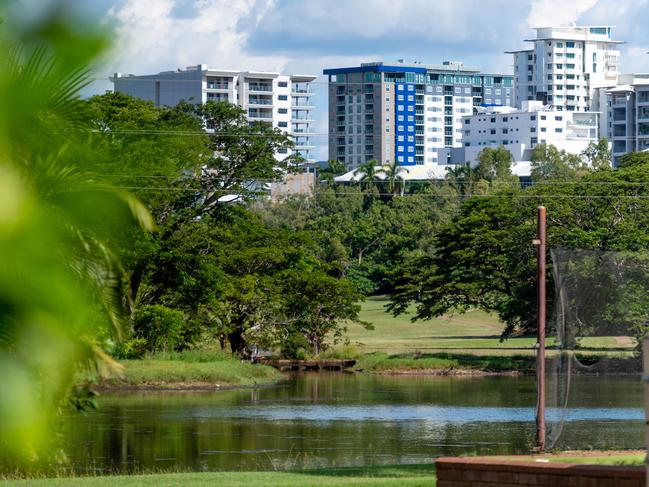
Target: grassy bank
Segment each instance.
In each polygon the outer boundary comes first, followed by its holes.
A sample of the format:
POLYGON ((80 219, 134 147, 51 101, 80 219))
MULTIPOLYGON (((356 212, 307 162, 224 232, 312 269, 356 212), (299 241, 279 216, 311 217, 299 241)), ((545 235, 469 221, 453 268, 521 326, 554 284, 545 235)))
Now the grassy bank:
POLYGON ((124 360, 119 362, 124 366, 124 372, 122 376, 103 381, 99 387, 110 389, 130 388, 145 389, 183 389, 220 388, 238 386, 252 386, 272 383, 282 378, 281 373, 271 367, 243 362, 221 353, 193 352, 180 352, 182 353, 162 354, 138 360, 124 360))
MULTIPOLYGON (((324 354, 323 358, 355 358, 358 362, 357 368, 368 372, 398 374, 455 374, 506 373, 510 372, 529 373, 535 370, 535 337, 516 337, 501 341, 500 336, 505 326, 493 315, 480 311, 472 311, 465 314, 437 318, 427 321, 412 322, 413 311, 395 318, 385 310, 387 298, 370 298, 362 304, 361 318, 375 326, 372 331, 351 323, 348 330, 349 345, 335 347, 324 354)), ((592 360, 603 355, 620 358, 630 358, 633 354, 634 341, 629 337, 593 337, 581 340, 581 356, 592 360)), ((554 353, 551 349, 554 341, 550 336, 547 341, 549 357, 554 353)))
POLYGON ((377 352, 358 356, 357 369, 369 372, 389 374, 428 374, 451 375, 516 372, 521 373, 532 373, 535 369, 535 362, 533 357, 525 355, 499 357, 490 355, 482 356, 467 354, 441 353, 433 354, 407 354, 389 355, 383 352, 377 352))
POLYGON ((186 473, 70 478, 17 480, 0 482, 0 486, 67 487, 130 487, 134 486, 171 487, 181 486, 188 487, 198 487, 220 485, 231 487, 247 487, 254 485, 269 487, 327 487, 350 486, 418 487, 435 486, 434 465, 406 465, 398 466, 326 469, 297 472, 232 472, 186 473))

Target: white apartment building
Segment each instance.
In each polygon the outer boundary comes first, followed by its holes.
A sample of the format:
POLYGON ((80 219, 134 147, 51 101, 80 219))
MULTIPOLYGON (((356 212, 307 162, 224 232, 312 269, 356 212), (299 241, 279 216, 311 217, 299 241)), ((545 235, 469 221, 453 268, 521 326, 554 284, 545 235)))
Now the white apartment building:
MULTIPOLYGON (((572 26, 565 27, 548 27, 536 28, 536 38, 525 40, 532 43, 532 48, 510 52, 514 57, 514 101, 518 108, 524 100, 537 100, 554 107, 560 111, 605 111, 599 106, 595 91, 599 87, 608 87, 617 84, 620 51, 617 46, 622 42, 611 39, 611 26, 572 26)), ((606 136, 605 127, 600 130, 600 136, 606 136)))
MULTIPOLYGON (((156 106, 173 106, 183 100, 195 103, 204 103, 208 101, 225 101, 239 106, 244 109, 250 121, 269 123, 291 135, 295 144, 295 151, 308 160, 313 160, 312 152, 315 148, 312 141, 314 123, 311 83, 317 77, 312 75, 285 75, 275 72, 236 71, 213 69, 202 64, 172 71, 167 71, 149 75, 125 75, 117 72, 112 79, 115 91, 154 102, 156 106)), ((278 154, 279 160, 287 154, 278 154)))
POLYGON ((579 111, 568 112, 544 105, 539 101, 522 101, 522 110, 506 107, 488 107, 478 114, 463 118, 462 149, 440 149, 438 158, 441 164, 455 164, 476 163, 478 154, 485 148, 503 146, 511 152, 515 162, 529 161, 533 149, 539 144, 553 145, 572 154, 580 154, 590 143, 598 140, 598 112, 579 111))
POLYGON ((648 150, 649 146, 649 74, 629 74, 619 76, 620 85, 604 90, 607 102, 608 120, 607 126, 608 137, 612 144, 613 165, 617 166, 620 156, 630 152, 648 150))

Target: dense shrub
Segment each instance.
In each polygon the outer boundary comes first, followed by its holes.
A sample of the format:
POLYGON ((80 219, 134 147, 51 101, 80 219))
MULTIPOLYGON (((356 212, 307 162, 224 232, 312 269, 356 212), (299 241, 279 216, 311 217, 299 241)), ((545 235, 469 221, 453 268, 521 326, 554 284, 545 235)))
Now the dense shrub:
POLYGON ((136 338, 146 340, 146 346, 148 351, 152 352, 177 350, 182 347, 184 343, 185 317, 181 311, 173 309, 160 305, 147 305, 141 307, 136 311, 133 322, 134 333, 136 338))

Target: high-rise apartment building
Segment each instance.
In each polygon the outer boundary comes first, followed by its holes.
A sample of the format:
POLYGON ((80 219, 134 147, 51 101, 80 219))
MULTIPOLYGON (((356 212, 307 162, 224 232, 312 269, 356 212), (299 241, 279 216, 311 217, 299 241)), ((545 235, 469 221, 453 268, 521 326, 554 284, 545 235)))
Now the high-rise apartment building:
MULTIPOLYGON (((189 66, 185 70, 167 71, 156 74, 139 76, 116 73, 112 79, 115 91, 154 102, 158 106, 173 106, 183 100, 198 103, 204 103, 208 101, 225 101, 239 106, 244 109, 250 121, 269 123, 291 135, 295 144, 295 150, 307 160, 312 159, 312 137, 314 124, 311 82, 317 78, 311 75, 284 75, 274 72, 235 71, 212 69, 205 65, 189 66)), ((278 158, 282 158, 284 154, 278 154, 278 158)))
POLYGON ((514 57, 514 67, 515 103, 519 108, 523 100, 538 100, 559 110, 576 111, 596 111, 601 108, 597 105, 595 89, 615 85, 617 81, 619 61, 618 41, 611 39, 611 27, 603 26, 572 26, 567 27, 545 27, 536 29, 536 38, 525 40, 534 44, 531 48, 518 51, 511 51, 514 57))
POLYGON ((608 117, 608 137, 612 144, 613 164, 617 166, 620 156, 630 152, 649 150, 649 74, 620 75, 620 85, 606 90, 608 117))
POLYGON ((400 61, 390 64, 379 62, 362 64, 357 67, 325 69, 329 84, 329 158, 344 162, 349 170, 373 158, 381 163, 397 162, 402 165, 437 164, 437 149, 445 147, 458 147, 462 145, 462 116, 471 115, 475 107, 483 105, 513 105, 513 76, 497 74, 481 74, 478 69, 468 67, 458 62, 446 62, 440 65, 409 64, 400 61))

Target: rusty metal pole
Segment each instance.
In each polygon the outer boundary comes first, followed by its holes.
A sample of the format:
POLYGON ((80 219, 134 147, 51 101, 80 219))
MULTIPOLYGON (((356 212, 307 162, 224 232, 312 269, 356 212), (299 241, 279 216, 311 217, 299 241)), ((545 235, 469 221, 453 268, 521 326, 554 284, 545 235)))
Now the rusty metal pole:
POLYGON ((546 311, 546 208, 542 206, 538 207, 537 222, 537 239, 533 242, 537 247, 537 365, 537 409, 536 414, 537 436, 537 446, 542 452, 545 448, 546 438, 545 411, 545 355, 546 311))

